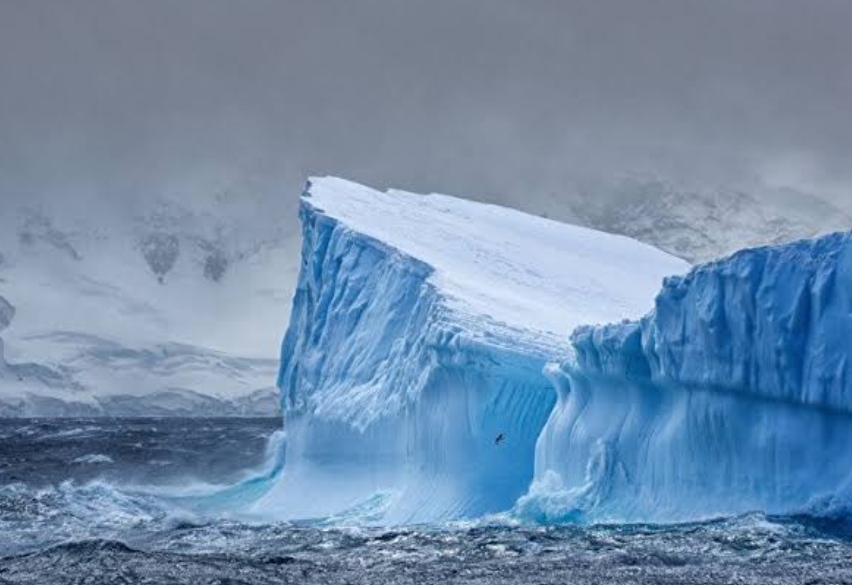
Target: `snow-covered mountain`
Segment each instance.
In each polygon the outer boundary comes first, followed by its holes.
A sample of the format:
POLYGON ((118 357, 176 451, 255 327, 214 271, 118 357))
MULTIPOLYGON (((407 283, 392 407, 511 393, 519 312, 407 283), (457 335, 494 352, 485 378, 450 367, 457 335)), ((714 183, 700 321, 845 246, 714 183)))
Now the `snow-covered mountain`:
POLYGON ((297 260, 288 251, 296 247, 298 235, 286 229, 285 210, 280 213, 262 212, 262 201, 225 194, 191 207, 167 200, 148 201, 143 209, 107 209, 83 206, 46 208, 31 204, 5 206, 0 221, 0 292, 15 311, 4 334, 6 367, 0 383, 0 415, 268 415, 277 412, 278 398, 274 386, 280 330, 285 326, 297 260))

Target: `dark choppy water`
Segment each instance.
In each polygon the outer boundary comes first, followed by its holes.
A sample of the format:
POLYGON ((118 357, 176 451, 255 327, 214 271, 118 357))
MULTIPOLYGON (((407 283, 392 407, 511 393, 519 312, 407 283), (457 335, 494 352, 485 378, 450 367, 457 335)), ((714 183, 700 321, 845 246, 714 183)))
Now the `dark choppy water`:
POLYGON ((758 515, 680 526, 517 527, 488 525, 370 529, 237 521, 222 514, 212 517, 185 510, 173 497, 192 488, 238 482, 264 466, 266 442, 280 426, 278 421, 263 420, 7 421, 0 421, 0 584, 15 583, 218 583, 320 583, 324 585, 351 583, 509 583, 520 584, 551 583, 852 583, 852 542, 837 532, 810 523, 758 515))

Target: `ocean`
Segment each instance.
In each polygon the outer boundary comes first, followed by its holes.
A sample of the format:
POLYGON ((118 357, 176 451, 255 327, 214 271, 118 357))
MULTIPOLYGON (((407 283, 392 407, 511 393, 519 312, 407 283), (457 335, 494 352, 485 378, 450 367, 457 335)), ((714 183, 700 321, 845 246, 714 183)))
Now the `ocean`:
POLYGON ((0 584, 134 584, 138 583, 235 584, 499 584, 766 583, 803 584, 852 583, 852 539, 844 527, 801 517, 774 517, 758 514, 675 525, 530 526, 492 518, 446 525, 379 527, 348 526, 337 521, 286 522, 234 514, 228 505, 258 479, 280 472, 281 461, 272 452, 281 439, 281 421, 275 419, 0 419, 0 584))

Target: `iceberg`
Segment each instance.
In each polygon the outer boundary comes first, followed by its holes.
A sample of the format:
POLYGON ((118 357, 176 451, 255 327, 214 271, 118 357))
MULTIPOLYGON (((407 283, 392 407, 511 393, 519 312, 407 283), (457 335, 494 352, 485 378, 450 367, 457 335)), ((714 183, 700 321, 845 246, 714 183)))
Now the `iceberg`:
POLYGON ((470 518, 511 509, 529 487, 535 472, 537 443, 558 399, 544 366, 567 356, 569 332, 584 323, 604 323, 644 313, 665 275, 686 271, 687 263, 636 240, 530 216, 517 211, 441 195, 418 195, 394 190, 383 192, 336 178, 311 178, 301 199, 302 261, 289 324, 282 346, 279 381, 286 432, 286 466, 269 491, 252 506, 257 513, 287 518, 334 518, 361 522, 410 523, 470 518))
POLYGON ((572 335, 573 355, 549 370, 560 396, 537 445, 535 482, 515 508, 521 515, 541 521, 678 521, 749 512, 847 514, 852 490, 852 353, 852 233, 839 233, 787 245, 755 248, 695 268, 686 275, 667 278, 651 312, 638 321, 578 328, 572 335))

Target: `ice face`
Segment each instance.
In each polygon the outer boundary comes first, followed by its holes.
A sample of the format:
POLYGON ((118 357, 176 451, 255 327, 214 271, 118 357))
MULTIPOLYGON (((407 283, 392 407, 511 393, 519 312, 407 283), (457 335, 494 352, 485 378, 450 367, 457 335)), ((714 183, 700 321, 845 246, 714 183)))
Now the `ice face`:
POLYGON ((302 264, 289 327, 283 344, 280 379, 287 434, 287 463, 277 486, 255 506, 259 513, 295 518, 326 517, 393 523, 467 518, 511 508, 533 480, 535 444, 558 398, 542 368, 566 353, 569 332, 580 323, 609 321, 640 313, 649 305, 664 275, 686 270, 686 263, 634 240, 541 219, 510 210, 437 195, 421 196, 395 191, 384 193, 338 179, 312 179, 302 203, 303 248, 302 264))
POLYGON ((852 481, 852 387, 849 358, 852 324, 849 285, 852 280, 852 235, 844 233, 787 245, 746 250, 720 261, 697 267, 686 276, 667 279, 651 313, 638 322, 578 329, 573 335, 574 357, 552 370, 561 396, 539 440, 534 487, 518 506, 521 513, 542 520, 569 519, 671 521, 750 511, 848 513, 852 481))

